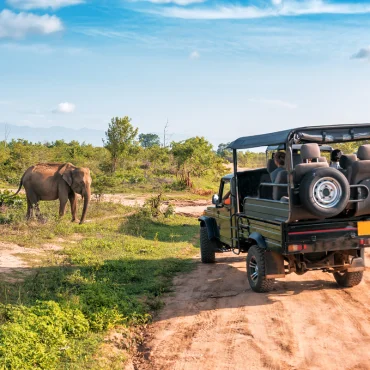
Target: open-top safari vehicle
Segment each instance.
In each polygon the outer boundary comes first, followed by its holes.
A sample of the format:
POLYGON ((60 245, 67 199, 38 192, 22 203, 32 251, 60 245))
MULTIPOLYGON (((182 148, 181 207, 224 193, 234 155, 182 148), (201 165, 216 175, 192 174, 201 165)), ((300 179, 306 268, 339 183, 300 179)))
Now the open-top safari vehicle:
POLYGON ((222 178, 218 195, 214 195, 212 201, 214 205, 205 210, 203 216, 199 217, 200 229, 201 258, 204 263, 215 262, 215 253, 230 250, 237 254, 247 252, 247 275, 251 288, 257 292, 265 292, 271 289, 275 278, 281 278, 290 273, 302 274, 310 270, 320 270, 333 273, 338 285, 349 287, 360 284, 365 267, 364 258, 364 248, 370 246, 370 144, 362 144, 370 138, 370 124, 347 125, 304 127, 267 134, 239 138, 228 146, 233 152, 234 173, 222 178), (266 168, 254 169, 238 172, 237 151, 246 149, 257 148, 268 145, 266 168), (326 157, 336 143, 342 143, 361 140, 356 154, 344 154, 340 159, 340 169, 330 168, 326 157), (285 151, 285 167, 277 176, 273 184, 269 176, 276 167, 274 161, 268 156, 275 151, 285 151), (230 194, 230 198, 227 202, 226 193, 230 194))

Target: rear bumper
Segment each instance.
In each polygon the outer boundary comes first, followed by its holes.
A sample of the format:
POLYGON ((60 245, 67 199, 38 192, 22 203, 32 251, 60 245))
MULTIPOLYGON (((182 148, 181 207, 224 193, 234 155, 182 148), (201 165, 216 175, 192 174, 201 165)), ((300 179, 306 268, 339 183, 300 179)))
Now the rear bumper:
POLYGON ((357 222, 338 222, 333 225, 333 223, 325 223, 309 225, 294 225, 288 226, 285 234, 284 251, 286 255, 301 253, 314 253, 346 250, 353 249, 359 249, 367 247, 370 247, 370 235, 361 235, 361 230, 359 236, 359 231, 357 226, 357 222), (299 250, 292 251, 291 245, 297 245, 299 250))

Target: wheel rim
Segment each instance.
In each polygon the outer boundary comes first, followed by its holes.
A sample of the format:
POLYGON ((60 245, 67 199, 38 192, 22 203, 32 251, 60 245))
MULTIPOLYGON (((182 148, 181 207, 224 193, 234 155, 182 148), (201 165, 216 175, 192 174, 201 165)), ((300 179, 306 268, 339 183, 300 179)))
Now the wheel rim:
POLYGON ((341 198, 342 194, 342 188, 338 181, 331 177, 323 177, 316 182, 313 187, 313 192, 314 196, 313 198, 315 202, 319 207, 327 209, 335 207, 339 202, 341 198))
POLYGON ((256 282, 258 278, 259 270, 256 258, 253 256, 252 256, 249 263, 249 275, 252 282, 254 283, 256 282))

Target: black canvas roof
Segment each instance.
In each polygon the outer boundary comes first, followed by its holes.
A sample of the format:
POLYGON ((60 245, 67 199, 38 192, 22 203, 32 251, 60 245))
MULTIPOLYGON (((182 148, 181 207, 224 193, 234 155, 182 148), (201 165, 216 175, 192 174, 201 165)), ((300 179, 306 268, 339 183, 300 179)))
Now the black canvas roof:
POLYGON ((264 146, 277 145, 286 143, 289 139, 293 139, 293 144, 298 144, 307 142, 330 143, 370 139, 370 123, 364 124, 338 125, 329 125, 306 127, 285 130, 272 133, 242 137, 237 139, 227 147, 231 149, 246 149, 264 146))

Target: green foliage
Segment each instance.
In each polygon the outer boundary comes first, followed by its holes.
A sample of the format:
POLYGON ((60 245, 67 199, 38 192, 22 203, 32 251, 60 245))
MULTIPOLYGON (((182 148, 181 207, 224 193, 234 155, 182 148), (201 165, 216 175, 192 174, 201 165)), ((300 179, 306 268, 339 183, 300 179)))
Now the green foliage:
POLYGON ((22 208, 22 207, 24 203, 24 197, 23 197, 19 195, 15 195, 11 192, 7 190, 1 191, 0 189, 0 206, 3 206, 15 208, 22 208))
POLYGON ((250 168, 261 168, 266 167, 266 154, 261 152, 253 152, 247 151, 243 152, 242 151, 238 152, 238 165, 239 167, 250 168))
POLYGON ((195 176, 199 177, 203 175, 211 169, 222 172, 222 160, 218 157, 215 154, 212 150, 212 145, 203 137, 194 137, 181 142, 174 142, 171 144, 172 148, 172 152, 177 166, 177 173, 181 181, 186 184, 187 187, 192 187, 191 177, 195 176))
MULTIPOLYGON (((99 346, 107 330, 120 325, 128 326, 144 324, 150 321, 152 311, 161 307, 161 295, 171 290, 171 282, 174 274, 191 268, 191 257, 195 250, 191 242, 198 231, 198 223, 196 219, 177 216, 153 218, 144 212, 117 204, 91 202, 89 217, 93 220, 83 225, 74 224, 65 219, 53 218, 58 208, 58 203, 44 202, 42 210, 49 222, 32 227, 31 233, 29 224, 21 220, 24 209, 15 209, 16 224, 0 225, 1 240, 35 248, 53 240, 65 240, 62 252, 56 252, 44 262, 44 266, 31 269, 22 282, 8 283, 2 279, 0 283, 0 327, 0 368, 17 369, 61 369, 65 368, 82 369, 96 368, 94 353, 100 352, 99 346)), ((104 368, 114 368, 107 364, 104 368)))
POLYGON ((230 143, 220 143, 218 146, 216 153, 219 156, 225 159, 226 159, 231 162, 232 160, 232 150, 227 148, 230 143))
POLYGON ((2 191, 0 189, 0 224, 9 224, 14 222, 15 218, 14 214, 15 210, 20 209, 24 207, 25 202, 23 197, 19 195, 14 196, 14 193, 6 190, 2 191))
POLYGON ((127 116, 126 116, 122 118, 116 117, 112 118, 107 131, 105 132, 106 138, 104 142, 104 147, 110 152, 112 160, 112 172, 116 171, 118 159, 123 156, 128 154, 130 149, 135 145, 134 140, 139 130, 131 125, 131 119, 127 116))
POLYGON ((142 134, 144 133, 140 134, 138 138, 142 147, 145 148, 150 148, 155 146, 159 147, 160 145, 160 139, 158 135, 156 134, 149 133, 147 134, 142 134))
POLYGON ((0 319, 2 323, 0 327, 0 367, 4 369, 57 369, 61 359, 68 360, 72 359, 76 354, 74 346, 70 346, 73 340, 84 336, 89 330, 89 325, 88 321, 80 311, 76 309, 62 308, 58 303, 51 301, 37 302, 33 307, 17 306, 0 304, 0 319))

